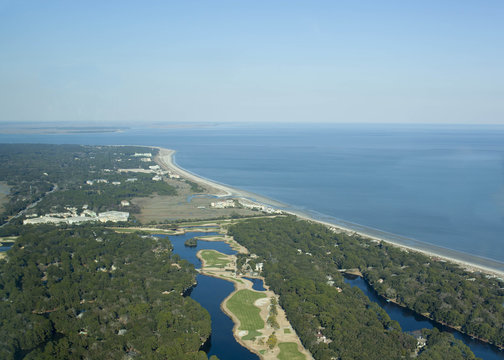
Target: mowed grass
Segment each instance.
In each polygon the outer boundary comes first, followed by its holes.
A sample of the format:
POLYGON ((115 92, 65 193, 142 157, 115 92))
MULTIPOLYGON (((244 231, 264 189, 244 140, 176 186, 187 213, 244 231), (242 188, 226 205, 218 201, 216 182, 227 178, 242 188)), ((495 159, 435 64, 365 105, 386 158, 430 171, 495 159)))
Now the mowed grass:
POLYGON ((225 254, 223 254, 215 250, 202 250, 200 254, 203 259, 205 262, 206 266, 211 267, 224 268, 230 262, 225 254))
POLYGON ((298 350, 298 346, 296 343, 290 342, 286 342, 288 343, 279 343, 278 346, 280 350, 278 357, 279 360, 306 360, 306 357, 298 350))
POLYGON ((239 330, 246 330, 250 333, 243 338, 246 339, 251 339, 261 334, 257 330, 264 328, 265 324, 263 320, 260 316, 260 309, 254 305, 255 301, 261 298, 265 298, 267 296, 261 293, 246 289, 237 292, 228 300, 227 305, 228 309, 239 319, 240 323, 239 330))
POLYGON ((256 337, 262 335, 262 333, 256 330, 251 330, 253 331, 249 331, 248 334, 242 337, 242 340, 255 340, 256 337))

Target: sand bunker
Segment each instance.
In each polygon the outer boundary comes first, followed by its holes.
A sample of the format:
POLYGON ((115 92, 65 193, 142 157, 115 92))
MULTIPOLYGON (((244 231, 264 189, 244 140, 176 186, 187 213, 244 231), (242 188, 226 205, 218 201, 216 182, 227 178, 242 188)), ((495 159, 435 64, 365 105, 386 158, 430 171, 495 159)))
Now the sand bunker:
POLYGON ((261 298, 257 300, 254 303, 255 306, 260 307, 266 305, 270 302, 269 298, 261 298))

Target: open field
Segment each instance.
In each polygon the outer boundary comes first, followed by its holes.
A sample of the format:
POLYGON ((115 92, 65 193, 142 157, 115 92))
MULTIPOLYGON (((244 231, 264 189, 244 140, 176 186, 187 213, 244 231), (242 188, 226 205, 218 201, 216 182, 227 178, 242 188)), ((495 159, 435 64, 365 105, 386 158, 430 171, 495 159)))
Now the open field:
POLYGON ((237 291, 226 303, 228 309, 237 317, 240 322, 239 330, 244 330, 249 332, 247 333, 255 336, 261 335, 257 330, 264 328, 265 324, 264 320, 260 317, 260 309, 254 305, 254 302, 259 299, 267 297, 265 294, 246 289, 237 291))
POLYGON ((224 219, 222 220, 208 220, 196 221, 184 222, 180 223, 180 226, 218 226, 233 223, 234 219, 224 219))
POLYGON ((287 342, 283 343, 279 343, 278 346, 280 350, 278 357, 279 360, 304 360, 307 358, 298 350, 298 346, 296 343, 292 342, 287 342))
MULTIPOLYGON (((141 223, 146 224, 152 222, 167 222, 196 219, 213 219, 225 216, 230 217, 234 215, 247 216, 257 215, 257 211, 235 208, 218 209, 214 208, 209 205, 216 199, 205 197, 196 197, 188 198, 193 194, 188 184, 184 182, 169 179, 168 183, 176 188, 178 194, 174 196, 156 196, 136 198, 132 199, 132 203, 140 207, 141 212, 134 215, 141 223)), ((187 223, 187 225, 203 225, 204 220, 191 223, 187 223)), ((210 221, 215 224, 214 220, 210 221)))
POLYGON ((130 227, 126 228, 122 227, 107 227, 112 230, 113 230, 118 233, 126 233, 143 232, 151 234, 159 234, 176 235, 181 234, 184 232, 182 231, 178 231, 165 229, 151 228, 130 227))
POLYGON ((201 250, 200 255, 203 260, 204 260, 205 264, 206 267, 210 267, 225 268, 230 262, 230 260, 228 256, 219 252, 215 250, 201 250))
POLYGON ((247 215, 250 217, 243 218, 227 219, 209 220, 193 221, 181 222, 177 225, 181 227, 188 226, 195 226, 199 225, 204 226, 224 226, 233 224, 237 222, 246 220, 250 218, 270 218, 277 217, 283 215, 260 215, 256 212, 252 215, 247 215))

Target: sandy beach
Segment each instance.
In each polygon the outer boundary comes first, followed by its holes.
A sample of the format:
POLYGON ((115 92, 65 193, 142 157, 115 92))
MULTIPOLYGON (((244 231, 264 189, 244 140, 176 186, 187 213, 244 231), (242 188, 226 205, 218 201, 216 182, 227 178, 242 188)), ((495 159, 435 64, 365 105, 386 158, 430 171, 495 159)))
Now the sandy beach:
POLYGON ((178 174, 181 176, 206 187, 214 191, 216 196, 223 197, 232 197, 246 199, 261 204, 278 208, 283 208, 289 206, 287 205, 265 197, 242 190, 233 188, 202 177, 192 173, 178 166, 174 160, 175 151, 174 150, 157 147, 159 149, 159 153, 155 160, 162 167, 166 170, 168 170, 178 174))
POLYGON ((176 151, 159 147, 159 153, 155 160, 165 169, 178 174, 183 177, 207 187, 212 192, 221 197, 229 197, 245 199, 267 206, 280 209, 286 213, 298 216, 303 219, 316 222, 327 226, 336 231, 344 232, 350 234, 356 234, 368 239, 375 241, 382 241, 402 248, 408 251, 415 251, 436 259, 455 263, 470 271, 480 271, 500 278, 504 278, 504 263, 489 259, 483 258, 453 250, 422 242, 417 240, 405 238, 393 234, 389 234, 376 230, 363 231, 357 230, 352 227, 318 219, 303 212, 293 209, 287 205, 275 201, 249 192, 233 188, 196 175, 178 166, 175 162, 173 158, 176 151), (372 234, 372 232, 383 233, 383 236, 372 234))

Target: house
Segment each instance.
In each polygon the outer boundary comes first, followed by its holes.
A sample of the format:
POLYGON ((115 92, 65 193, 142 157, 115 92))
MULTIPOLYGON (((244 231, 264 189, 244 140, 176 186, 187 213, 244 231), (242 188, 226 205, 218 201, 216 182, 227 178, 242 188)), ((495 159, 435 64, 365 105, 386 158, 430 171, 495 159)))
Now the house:
POLYGON ((128 206, 130 205, 129 201, 125 200, 122 200, 121 202, 121 206, 126 207, 124 206, 128 206))

